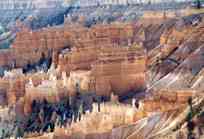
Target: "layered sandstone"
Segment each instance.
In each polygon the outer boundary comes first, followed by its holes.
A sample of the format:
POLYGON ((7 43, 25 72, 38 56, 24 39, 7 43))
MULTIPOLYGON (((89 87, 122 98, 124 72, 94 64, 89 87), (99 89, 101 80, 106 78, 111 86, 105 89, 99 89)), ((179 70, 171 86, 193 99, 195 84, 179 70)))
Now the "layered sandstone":
POLYGON ((0 78, 0 85, 1 95, 3 98, 1 103, 5 104, 14 105, 20 98, 25 96, 26 90, 26 84, 30 81, 28 80, 33 80, 33 83, 35 86, 41 84, 41 81, 47 79, 48 77, 49 76, 44 73, 39 73, 24 75, 21 70, 12 70, 14 71, 7 72, 5 76, 2 78, 0 78))
POLYGON ((115 48, 109 49, 111 48, 106 48, 108 49, 102 49, 98 57, 98 61, 93 65, 93 69, 92 70, 95 80, 96 93, 100 94, 104 94, 108 95, 108 92, 112 92, 111 91, 115 92, 120 95, 125 92, 136 89, 139 90, 145 88, 145 82, 146 76, 145 78, 146 64, 146 58, 143 50, 135 50, 135 51, 128 48, 123 48, 119 49, 115 48))
MULTIPOLYGON (((99 95, 110 95, 111 92, 115 92, 115 93, 120 95, 127 92, 131 90, 141 90, 145 88, 145 83, 146 59, 145 52, 143 48, 135 47, 133 46, 129 48, 127 47, 98 47, 92 48, 93 47, 78 48, 74 48, 69 52, 65 53, 64 55, 60 55, 59 60, 59 67, 61 71, 65 70, 69 74, 70 72, 70 85, 73 77, 77 80, 70 71, 83 70, 90 70, 90 74, 88 78, 86 78, 86 84, 92 86, 92 88, 86 90, 93 90, 99 95)), ((74 87, 69 87, 72 88, 74 87)))
POLYGON ((126 45, 132 42, 132 38, 134 34, 134 26, 131 24, 124 24, 116 23, 112 25, 97 25, 94 27, 89 29, 81 26, 73 26, 67 25, 56 27, 49 27, 34 31, 25 27, 21 27, 21 31, 16 34, 16 38, 13 43, 10 49, 1 52, 0 57, 2 57, 0 63, 1 66, 5 66, 12 67, 12 63, 16 67, 20 68, 28 64, 33 64, 38 62, 43 54, 47 57, 52 55, 52 53, 58 52, 63 49, 75 46, 76 47, 83 47, 100 45, 100 46, 105 44, 108 45, 126 45))
POLYGON ((7 50, 1 55, 4 58, 1 64, 2 66, 21 67, 38 62, 42 56, 49 57, 47 56, 52 56, 53 63, 57 66, 57 75, 58 75, 64 72, 70 77, 57 76, 57 78, 64 78, 55 80, 57 81, 48 80, 49 74, 53 72, 50 68, 48 74, 44 73, 29 74, 25 75, 21 74, 17 74, 11 78, 2 78, 2 98, 6 96, 6 101, 1 103, 8 103, 12 105, 19 101, 20 98, 24 98, 23 102, 24 112, 29 113, 32 100, 46 98, 50 101, 53 102, 59 101, 61 95, 71 95, 75 93, 76 89, 76 83, 80 81, 80 88, 82 92, 96 92, 97 95, 104 95, 109 96, 113 92, 118 95, 121 95, 131 90, 139 90, 145 88, 145 80, 146 60, 144 48, 133 45, 135 32, 135 28, 134 24, 126 24, 117 23, 109 25, 97 25, 91 28, 87 28, 79 26, 72 26, 66 25, 57 27, 53 27, 34 31, 23 27, 20 32, 17 33, 17 36, 11 48, 7 50), (53 82, 57 82, 58 85, 53 85, 53 82))

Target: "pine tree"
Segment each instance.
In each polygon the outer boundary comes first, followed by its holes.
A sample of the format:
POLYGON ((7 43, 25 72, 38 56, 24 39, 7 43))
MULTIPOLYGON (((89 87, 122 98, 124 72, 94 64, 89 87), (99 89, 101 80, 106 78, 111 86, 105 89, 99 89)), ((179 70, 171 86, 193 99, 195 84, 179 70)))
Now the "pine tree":
POLYGON ((200 9, 201 8, 201 4, 200 0, 197 0, 197 9, 200 9))

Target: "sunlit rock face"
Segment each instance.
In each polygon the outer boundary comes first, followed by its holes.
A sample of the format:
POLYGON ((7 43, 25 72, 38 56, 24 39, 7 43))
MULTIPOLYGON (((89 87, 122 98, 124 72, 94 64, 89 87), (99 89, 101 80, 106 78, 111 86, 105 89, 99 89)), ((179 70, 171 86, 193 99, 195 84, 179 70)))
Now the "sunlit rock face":
MULTIPOLYGON (((95 91, 99 95, 105 95, 110 96, 111 92, 121 95, 129 91, 136 90, 143 90, 145 87, 145 82, 146 78, 144 73, 146 69, 146 58, 143 49, 134 49, 129 48, 106 47, 96 48, 80 48, 76 51, 71 51, 62 57, 70 57, 72 60, 64 61, 72 66, 67 65, 67 68, 71 67, 74 72, 70 71, 69 85, 71 85, 72 83, 73 89, 77 81, 82 84, 83 88, 87 91, 91 90, 95 91), (77 72, 77 70, 83 69, 85 70, 90 69, 86 75, 86 71, 77 72), (79 62, 70 63, 74 60, 79 62), (87 57, 93 57, 91 60, 87 57), (87 62, 90 60, 92 62, 87 62), (73 69, 74 67, 77 69, 73 69)), ((67 64, 63 63, 62 66, 67 64)))
POLYGON ((145 73, 144 75, 146 68, 146 58, 144 54, 144 50, 137 50, 125 48, 118 49, 116 48, 109 48, 105 49, 102 49, 98 57, 98 61, 93 66, 92 72, 96 80, 96 92, 99 94, 105 94, 112 91, 115 92, 120 95, 123 93, 136 89, 137 90, 141 90, 145 88, 145 73))
MULTIPOLYGON (((63 99, 65 97, 69 96, 70 92, 67 88, 67 83, 65 86, 64 81, 65 80, 59 79, 57 79, 55 75, 49 75, 49 78, 47 74, 43 75, 44 74, 38 75, 38 79, 37 80, 41 83, 36 83, 36 78, 32 77, 32 76, 30 77, 28 82, 25 85, 24 106, 23 104, 24 112, 25 115, 30 114, 31 110, 32 110, 31 105, 33 101, 34 100, 39 101, 43 101, 43 99, 45 99, 50 103, 56 103, 63 99)), ((71 91, 71 88, 70 89, 71 91)))
POLYGON ((145 88, 145 74, 143 73, 145 69, 145 61, 144 57, 139 57, 142 59, 132 61, 136 63, 129 63, 132 64, 134 68, 129 69, 125 69, 125 67, 120 67, 122 63, 114 63, 112 66, 111 64, 107 65, 105 65, 114 71, 112 73, 111 70, 108 75, 101 74, 101 70, 102 72, 103 73, 108 73, 108 72, 98 69, 97 70, 94 66, 96 65, 93 65, 93 69, 88 71, 86 70, 79 70, 71 71, 69 77, 65 77, 65 79, 61 80, 55 80, 56 84, 53 84, 54 81, 50 80, 42 82, 41 85, 35 86, 30 86, 26 87, 26 103, 27 101, 29 106, 33 99, 39 100, 41 98, 46 98, 50 101, 53 102, 59 101, 60 96, 67 95, 74 95, 76 92, 76 84, 80 84, 79 85, 80 92, 85 93, 96 93, 96 95, 109 96, 114 92, 116 94, 121 95, 127 93, 132 90, 141 90, 145 88), (131 75, 125 76, 125 73, 121 73, 121 71, 126 72, 126 70, 130 70, 133 72, 129 74, 131 75), (140 66, 141 67, 141 71, 135 69, 140 66), (65 88, 68 88, 68 92, 67 92, 65 88), (96 79, 100 78, 100 80, 96 79), (120 79, 121 81, 117 80, 120 79), (59 93, 62 92, 62 94, 59 93), (142 65, 137 65, 140 64, 142 65), (143 70, 142 68, 143 65, 143 70), (114 73, 116 72, 117 74, 114 73), (63 88, 64 85, 64 90, 63 88))
MULTIPOLYGON (((0 78, 1 94, 2 99, 1 100, 1 104, 4 106, 9 105, 7 106, 12 106, 17 103, 22 99, 20 98, 24 98, 25 95, 26 97, 26 84, 31 80, 33 81, 33 85, 36 86, 42 83, 40 82, 48 78, 46 74, 42 73, 28 74, 26 75, 22 74, 22 69, 18 69, 12 71, 6 72, 5 76, 2 78, 0 78)), ((24 106, 24 103, 21 107, 21 110, 24 106)), ((21 100, 20 104, 22 102, 21 100)))
MULTIPOLYGON (((8 94, 9 102, 15 103, 20 97, 24 97, 24 111, 26 115, 31 112, 31 102, 34 100, 41 100, 45 98, 49 100, 49 102, 58 102, 63 96, 74 95, 76 92, 76 84, 79 83, 81 92, 91 92, 101 96, 110 96, 112 92, 121 96, 131 91, 137 91, 145 89, 145 83, 146 77, 144 72, 146 71, 146 60, 145 51, 141 44, 137 45, 134 41, 134 24, 121 24, 119 23, 111 25, 99 25, 92 28, 78 27, 66 25, 58 28, 49 28, 41 30, 33 31, 23 27, 22 31, 17 34, 17 37, 12 46, 8 51, 12 55, 11 60, 15 59, 16 61, 15 65, 18 67, 22 67, 28 64, 34 63, 40 59, 44 55, 45 57, 52 56, 54 68, 57 68, 57 71, 60 76, 55 75, 57 79, 48 79, 49 74, 55 73, 51 67, 48 73, 36 75, 31 73, 25 76, 24 75, 20 76, 20 81, 23 81, 22 87, 21 91, 17 91, 13 89, 10 89, 8 94), (20 96, 15 94, 15 92, 21 92, 20 96), (61 76, 64 72, 66 77, 61 76), (32 81, 32 85, 28 84, 32 81)), ((8 60, 6 61, 8 64, 12 61, 8 60)))
POLYGON ((71 50, 64 51, 59 55, 58 62, 58 67, 60 71, 65 71, 69 76, 69 73, 71 77, 69 81, 73 78, 72 71, 83 70, 90 70, 90 86, 92 86, 91 90, 95 91, 99 95, 110 95, 111 92, 121 95, 129 91, 136 90, 141 90, 145 88, 145 78, 146 78, 144 73, 146 69, 146 62, 145 49, 138 45, 134 44, 134 28, 133 24, 115 24, 108 26, 102 25, 98 25, 88 30, 82 28, 78 30, 80 34, 77 39, 76 33, 74 34, 66 35, 74 38, 69 40, 75 40, 76 46, 71 48, 71 50), (85 40, 86 37, 89 40, 85 40))
POLYGON ((93 81, 93 77, 91 75, 91 71, 87 71, 77 70, 78 71, 74 71, 70 72, 70 75, 66 83, 67 87, 68 89, 69 87, 69 91, 70 95, 75 95, 76 91, 77 91, 76 84, 80 85, 79 86, 79 88, 80 92, 85 93, 91 92, 94 91, 93 84, 94 86, 93 81))
POLYGON ((54 50, 58 50, 64 48, 65 45, 64 38, 62 30, 58 30, 58 32, 57 34, 54 28, 50 30, 34 31, 24 28, 21 32, 17 33, 17 36, 14 42, 11 47, 10 51, 14 51, 13 53, 12 60, 13 58, 16 62, 16 66, 18 67, 22 67, 28 64, 33 64, 38 62, 42 56, 43 55, 46 57, 51 57, 54 50), (20 55, 18 54, 21 53, 26 53, 22 55, 20 55))
POLYGON ((105 45, 103 44, 112 45, 127 45, 131 43, 134 34, 134 26, 131 24, 121 24, 107 25, 109 26, 103 25, 99 25, 91 29, 80 26, 70 26, 65 24, 64 26, 52 27, 34 31, 24 26, 20 25, 21 31, 16 34, 16 38, 12 44, 11 48, 8 49, 1 52, 0 58, 2 59, 0 62, 0 66, 4 67, 17 68, 21 68, 29 64, 34 64, 38 62, 42 56, 48 57, 52 57, 54 53, 58 53, 65 48, 78 47, 82 47, 100 45, 105 45))

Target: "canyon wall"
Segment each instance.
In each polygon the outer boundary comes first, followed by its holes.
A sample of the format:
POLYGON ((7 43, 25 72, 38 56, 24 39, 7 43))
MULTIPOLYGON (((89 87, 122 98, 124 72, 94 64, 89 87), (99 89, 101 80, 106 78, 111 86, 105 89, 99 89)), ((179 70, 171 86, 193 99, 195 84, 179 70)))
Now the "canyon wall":
MULTIPOLYGON (((98 95, 110 95, 111 92, 115 92, 116 94, 121 95, 126 92, 136 90, 143 90, 145 87, 145 82, 146 78, 145 74, 146 70, 146 60, 145 51, 142 47, 134 49, 134 46, 129 47, 112 47, 109 46, 105 47, 94 47, 76 48, 64 54, 59 56, 59 67, 61 71, 66 71, 69 76, 70 71, 85 70, 91 71, 89 78, 92 80, 92 83, 86 82, 89 84, 93 84, 93 88, 98 95)), ((70 87, 73 88, 75 87, 70 87)))
POLYGON ((119 95, 122 95, 122 93, 134 90, 143 90, 145 87, 145 82, 146 78, 145 74, 146 68, 146 57, 143 49, 137 50, 131 50, 131 48, 109 48, 105 49, 102 49, 100 53, 99 52, 98 61, 94 64, 93 65, 92 72, 95 79, 95 87, 97 93, 100 94, 104 94, 108 93, 107 96, 110 92, 114 92, 119 95))
POLYGON ((5 102, 1 103, 9 103, 9 105, 13 105, 21 99, 19 98, 24 98, 23 103, 24 111, 27 115, 31 110, 31 103, 34 99, 38 100, 45 97, 52 102, 60 101, 61 96, 72 95, 76 92, 76 83, 80 80, 80 88, 82 92, 94 92, 98 95, 103 96, 110 96, 111 92, 117 95, 122 95, 127 93, 130 91, 135 91, 142 90, 146 87, 145 84, 146 78, 145 74, 146 68, 146 61, 145 50, 141 44, 134 43, 135 31, 135 25, 131 23, 114 23, 116 24, 104 25, 96 25, 91 28, 86 28, 79 25, 71 25, 65 24, 64 26, 50 27, 43 29, 33 31, 27 28, 22 27, 20 32, 17 33, 16 38, 11 47, 7 50, 2 51, 2 57, 1 66, 8 66, 22 68, 29 64, 33 64, 39 61, 43 56, 47 57, 52 56, 52 61, 56 71, 52 71, 52 66, 47 73, 35 73, 37 74, 30 73, 25 75, 17 73, 7 73, 15 75, 7 78, 1 78, 2 98, 6 97, 5 102), (49 86, 49 82, 56 82, 47 78, 52 74, 56 74, 57 81, 60 85, 53 89, 53 85, 49 86), (64 80, 62 73, 65 73, 67 77, 64 80), (32 84, 31 86, 27 84, 32 84))
POLYGON ((13 43, 10 49, 5 50, 1 51, 0 56, 2 60, 0 60, 0 66, 5 67, 10 67, 21 68, 29 64, 33 64, 38 62, 43 55, 47 57, 52 55, 53 53, 57 53, 65 48, 69 48, 74 46, 78 47, 82 47, 100 45, 105 45, 103 44, 111 45, 115 44, 116 45, 126 45, 131 42, 131 39, 133 35, 134 30, 133 25, 129 24, 115 24, 108 26, 102 25, 98 25, 95 27, 90 29, 79 26, 74 26, 67 25, 56 27, 54 27, 33 31, 25 27, 21 27, 21 31, 16 34, 16 38, 13 43))
POLYGON ((1 99, 1 103, 5 104, 10 106, 16 104, 17 101, 21 98, 25 96, 26 92, 26 84, 30 81, 28 80, 32 80, 34 85, 36 86, 42 83, 41 82, 41 81, 46 79, 49 77, 46 74, 40 73, 24 75, 19 73, 15 71, 12 71, 10 72, 12 75, 6 77, 0 78, 0 83, 1 97, 3 97, 3 99, 1 99))

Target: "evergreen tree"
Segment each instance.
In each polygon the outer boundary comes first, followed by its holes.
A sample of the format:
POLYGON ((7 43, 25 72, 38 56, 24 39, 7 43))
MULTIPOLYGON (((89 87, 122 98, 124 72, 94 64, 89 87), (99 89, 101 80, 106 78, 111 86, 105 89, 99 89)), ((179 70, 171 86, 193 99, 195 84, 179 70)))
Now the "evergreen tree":
POLYGON ((197 0, 197 8, 200 9, 201 8, 201 4, 200 0, 197 0))
POLYGON ((190 108, 190 112, 188 114, 186 119, 187 121, 187 126, 188 132, 187 139, 194 139, 193 133, 194 127, 195 129, 195 124, 192 120, 192 119, 194 115, 194 113, 192 103, 192 98, 191 96, 188 100, 188 104, 190 108))

